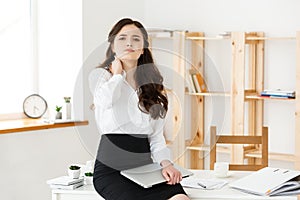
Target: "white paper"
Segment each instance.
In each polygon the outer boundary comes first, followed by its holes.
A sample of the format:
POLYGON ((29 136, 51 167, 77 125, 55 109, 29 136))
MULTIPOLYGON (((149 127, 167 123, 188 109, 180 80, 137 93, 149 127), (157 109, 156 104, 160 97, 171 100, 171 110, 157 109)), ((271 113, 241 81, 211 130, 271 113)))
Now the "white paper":
POLYGON ((181 181, 181 185, 184 187, 187 187, 200 189, 207 190, 220 189, 229 182, 219 179, 202 179, 191 177, 187 177, 189 178, 185 178, 181 181))

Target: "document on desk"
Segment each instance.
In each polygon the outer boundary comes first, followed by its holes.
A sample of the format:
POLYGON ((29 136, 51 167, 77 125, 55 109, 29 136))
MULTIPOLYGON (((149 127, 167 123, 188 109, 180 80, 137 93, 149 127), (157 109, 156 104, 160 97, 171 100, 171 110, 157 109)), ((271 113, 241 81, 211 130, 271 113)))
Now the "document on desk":
POLYGON ((191 177, 187 177, 181 181, 181 185, 184 187, 197 188, 197 189, 210 190, 219 189, 221 188, 228 183, 227 181, 218 179, 203 179, 191 177))
POLYGON ((265 196, 270 196, 289 195, 300 194, 300 171, 291 170, 287 169, 276 168, 266 167, 238 180, 233 182, 228 185, 231 187, 249 193, 265 196))

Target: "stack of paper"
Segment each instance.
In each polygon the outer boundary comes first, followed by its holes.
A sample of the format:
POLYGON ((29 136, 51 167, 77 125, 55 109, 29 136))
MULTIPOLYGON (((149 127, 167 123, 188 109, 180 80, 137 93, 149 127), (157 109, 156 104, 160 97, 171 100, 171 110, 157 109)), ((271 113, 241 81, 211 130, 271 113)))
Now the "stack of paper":
POLYGON ((84 179, 85 178, 81 177, 77 179, 72 179, 71 177, 67 176, 61 176, 47 181, 47 185, 48 183, 52 189, 63 189, 72 190, 77 188, 83 185, 84 185, 84 179))
POLYGON ((202 179, 190 177, 189 177, 187 178, 186 178, 181 181, 181 185, 184 187, 187 187, 201 189, 208 190, 219 189, 221 188, 228 183, 227 181, 218 179, 202 179))

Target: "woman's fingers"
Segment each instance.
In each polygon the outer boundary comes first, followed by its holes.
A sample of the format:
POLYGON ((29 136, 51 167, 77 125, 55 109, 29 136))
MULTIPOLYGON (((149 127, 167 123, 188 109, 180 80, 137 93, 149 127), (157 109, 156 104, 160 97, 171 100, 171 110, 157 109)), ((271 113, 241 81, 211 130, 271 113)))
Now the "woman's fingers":
POLYGON ((115 59, 112 63, 111 70, 113 74, 121 74, 123 70, 122 63, 120 59, 115 56, 115 59))
POLYGON ((181 173, 176 169, 172 166, 169 166, 163 169, 162 174, 167 181, 167 184, 171 184, 173 185, 179 183, 182 179, 181 173))
POLYGON ((163 176, 168 183, 170 182, 170 178, 166 170, 163 170, 162 173, 163 176))

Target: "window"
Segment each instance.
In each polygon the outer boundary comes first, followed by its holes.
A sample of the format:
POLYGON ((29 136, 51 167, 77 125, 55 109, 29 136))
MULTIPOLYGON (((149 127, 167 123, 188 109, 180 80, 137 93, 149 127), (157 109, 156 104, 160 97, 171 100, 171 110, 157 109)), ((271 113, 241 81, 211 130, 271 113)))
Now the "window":
POLYGON ((72 104, 74 100, 73 96, 76 80, 83 63, 82 58, 82 0, 44 0, 42 1, 38 1, 38 21, 37 25, 38 29, 38 79, 39 94, 45 98, 48 103, 50 117, 53 118, 55 114, 55 105, 63 106, 62 111, 64 116, 65 110, 64 96, 70 96, 72 104))
POLYGON ((23 99, 33 93, 38 93, 46 99, 50 115, 54 114, 56 105, 64 106, 64 96, 68 96, 73 97, 74 88, 82 63, 82 0, 45 0, 41 1, 35 0, 0 0, 0 87, 1 91, 0 110, 0 115, 11 113, 23 113, 22 107, 23 99))
POLYGON ((22 112, 22 103, 24 98, 28 93, 32 93, 34 88, 34 82, 32 62, 31 27, 30 6, 30 0, 12 0, 6 1, 0 0, 0 53, 1 57, 0 62, 0 85, 1 91, 0 110, 0 114, 22 112))

